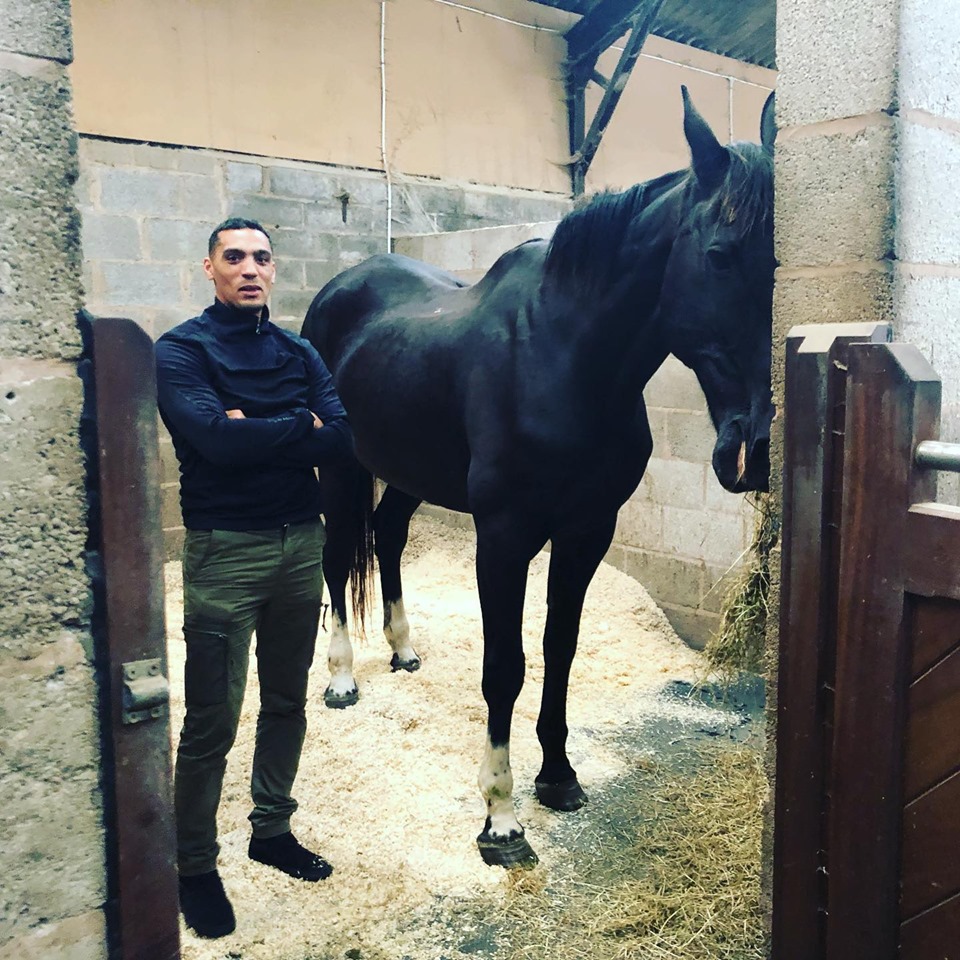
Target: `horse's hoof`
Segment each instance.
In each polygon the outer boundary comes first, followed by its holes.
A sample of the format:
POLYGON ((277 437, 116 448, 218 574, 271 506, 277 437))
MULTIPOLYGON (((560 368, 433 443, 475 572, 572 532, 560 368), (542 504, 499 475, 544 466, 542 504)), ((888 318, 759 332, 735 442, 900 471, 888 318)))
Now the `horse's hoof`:
POLYGON ((391 672, 396 672, 402 670, 409 672, 415 672, 420 668, 421 664, 420 658, 416 656, 408 660, 401 660, 395 652, 390 661, 391 672))
POLYGON ((504 840, 495 840, 484 834, 477 836, 477 843, 481 856, 486 864, 492 866, 499 866, 509 869, 515 868, 524 869, 532 869, 538 862, 538 857, 522 834, 515 838, 504 840))
POLYGON ((355 688, 343 694, 339 694, 328 688, 324 693, 324 702, 327 707, 333 709, 343 709, 356 704, 359 699, 359 691, 355 688))
POLYGON ((537 797, 541 804, 555 810, 567 812, 581 809, 588 801, 588 797, 575 778, 558 783, 535 782, 535 789, 537 797))

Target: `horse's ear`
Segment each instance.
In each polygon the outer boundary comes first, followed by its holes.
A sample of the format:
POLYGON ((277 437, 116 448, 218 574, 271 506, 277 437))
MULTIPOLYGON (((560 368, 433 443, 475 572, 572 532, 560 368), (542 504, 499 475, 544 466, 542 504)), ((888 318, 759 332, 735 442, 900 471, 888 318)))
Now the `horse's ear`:
POLYGON ((714 189, 719 185, 726 174, 729 161, 727 152, 717 139, 710 127, 693 105, 686 86, 682 84, 681 89, 684 108, 684 131, 691 153, 692 167, 698 181, 709 189, 714 189))
POLYGON ((761 144, 772 153, 777 132, 775 117, 775 92, 771 91, 766 100, 762 111, 760 124, 761 144))

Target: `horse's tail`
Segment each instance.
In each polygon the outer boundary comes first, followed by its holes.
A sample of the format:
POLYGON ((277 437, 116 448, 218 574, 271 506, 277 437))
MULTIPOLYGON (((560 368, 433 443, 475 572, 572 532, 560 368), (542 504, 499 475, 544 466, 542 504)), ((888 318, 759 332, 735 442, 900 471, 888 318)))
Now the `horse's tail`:
POLYGON ((374 539, 373 520, 375 484, 373 475, 361 466, 357 465, 351 492, 351 521, 353 525, 353 551, 350 560, 349 576, 351 591, 351 602, 354 622, 361 635, 365 630, 365 622, 374 594, 373 574, 374 570, 374 539))

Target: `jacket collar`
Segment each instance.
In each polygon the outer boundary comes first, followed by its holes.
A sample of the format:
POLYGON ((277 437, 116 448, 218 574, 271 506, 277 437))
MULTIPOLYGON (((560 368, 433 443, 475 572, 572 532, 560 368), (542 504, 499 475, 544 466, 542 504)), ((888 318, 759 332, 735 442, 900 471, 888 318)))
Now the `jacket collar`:
POLYGON ((214 320, 216 324, 226 332, 247 333, 251 332, 259 334, 265 329, 269 322, 269 308, 265 305, 262 309, 258 319, 252 311, 242 310, 224 304, 216 299, 204 312, 214 320))

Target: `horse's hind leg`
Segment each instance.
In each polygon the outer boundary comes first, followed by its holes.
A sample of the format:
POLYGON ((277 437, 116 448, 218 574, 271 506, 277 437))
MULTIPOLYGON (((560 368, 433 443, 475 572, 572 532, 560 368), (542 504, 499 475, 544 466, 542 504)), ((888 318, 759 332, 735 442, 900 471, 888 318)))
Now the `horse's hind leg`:
POLYGON ((582 609, 586 590, 612 540, 616 519, 615 514, 605 522, 587 531, 556 538, 552 541, 547 594, 548 611, 543 642, 545 667, 541 707, 536 728, 543 754, 543 763, 534 783, 540 803, 553 809, 566 811, 580 809, 588 800, 567 757, 566 744, 568 733, 566 710, 569 676, 577 646, 582 609))
POLYGON ((353 675, 353 652, 348 630, 346 606, 346 588, 349 571, 349 552, 352 546, 342 535, 335 522, 327 520, 327 540, 324 550, 323 567, 326 584, 330 598, 331 621, 327 660, 330 677, 324 696, 325 705, 332 708, 343 708, 354 705, 360 696, 353 675))
POLYGON ((409 627, 403 603, 400 565, 402 553, 407 541, 410 521, 421 501, 393 487, 387 486, 374 514, 375 549, 378 562, 382 592, 384 633, 392 650, 391 667, 394 671, 402 669, 411 672, 420 668, 421 660, 409 642, 409 627))

